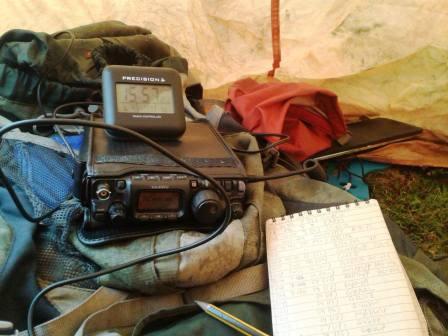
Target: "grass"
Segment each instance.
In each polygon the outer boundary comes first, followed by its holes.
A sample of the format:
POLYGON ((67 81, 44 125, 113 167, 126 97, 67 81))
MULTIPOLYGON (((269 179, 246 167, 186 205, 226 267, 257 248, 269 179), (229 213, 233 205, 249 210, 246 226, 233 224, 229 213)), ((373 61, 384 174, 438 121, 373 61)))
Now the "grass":
POLYGON ((376 198, 384 212, 404 230, 417 246, 421 248, 432 257, 448 253, 448 169, 434 169, 426 170, 418 168, 400 167, 393 167, 386 170, 370 173, 365 179, 370 188, 372 198, 376 198))

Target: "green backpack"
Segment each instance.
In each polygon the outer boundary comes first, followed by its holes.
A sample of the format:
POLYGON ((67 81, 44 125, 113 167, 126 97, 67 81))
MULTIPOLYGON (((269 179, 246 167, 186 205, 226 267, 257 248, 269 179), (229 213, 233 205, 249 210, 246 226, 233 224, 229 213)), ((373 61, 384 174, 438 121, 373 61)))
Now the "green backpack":
POLYGON ((44 113, 51 114, 55 107, 68 102, 85 101, 98 101, 100 97, 102 69, 109 64, 173 67, 187 77, 188 67, 187 61, 178 54, 176 50, 154 36, 149 30, 115 21, 109 21, 84 26, 51 34, 17 29, 6 32, 0 39, 0 113, 11 120, 34 118, 44 113))

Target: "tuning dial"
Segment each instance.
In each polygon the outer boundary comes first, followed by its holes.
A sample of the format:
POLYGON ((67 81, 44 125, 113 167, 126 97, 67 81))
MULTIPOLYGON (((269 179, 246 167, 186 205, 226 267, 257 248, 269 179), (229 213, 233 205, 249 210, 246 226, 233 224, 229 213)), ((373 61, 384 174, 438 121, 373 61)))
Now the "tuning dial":
POLYGON ((118 203, 113 203, 109 208, 108 210, 109 218, 112 224, 117 225, 121 225, 125 224, 126 220, 126 209, 123 203, 117 202, 118 203))
POLYGON ((192 205, 192 210, 194 218, 201 224, 208 225, 215 224, 222 215, 224 211, 224 206, 217 193, 212 190, 206 189, 198 192, 193 196, 192 205))

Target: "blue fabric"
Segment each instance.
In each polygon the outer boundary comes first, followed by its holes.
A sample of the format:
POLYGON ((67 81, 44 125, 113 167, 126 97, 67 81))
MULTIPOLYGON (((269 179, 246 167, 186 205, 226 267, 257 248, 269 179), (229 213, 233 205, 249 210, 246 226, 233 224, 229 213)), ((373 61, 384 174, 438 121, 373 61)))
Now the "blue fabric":
MULTIPOLYGON (((20 178, 26 185, 34 195, 50 209, 53 209, 70 196, 73 188, 73 171, 75 166, 75 162, 71 157, 63 155, 52 150, 38 145, 16 142, 13 146, 13 157, 17 164, 20 178)), ((13 180, 17 183, 17 177, 13 180)))
MULTIPOLYGON (((77 135, 65 136, 65 137, 69 145, 75 150, 79 150, 81 147, 83 139, 83 134, 79 135, 77 135)), ((54 141, 60 144, 65 145, 63 141, 59 135, 55 135, 51 137, 54 141)))
POLYGON ((326 170, 328 183, 344 189, 361 200, 367 200, 370 198, 368 185, 363 181, 363 177, 369 173, 374 171, 386 169, 389 165, 357 159, 351 161, 342 168, 341 162, 337 161, 330 161, 326 170))
MULTIPOLYGON (((36 251, 33 239, 33 235, 36 229, 36 224, 26 221, 18 211, 9 194, 4 188, 0 188, 0 214, 12 231, 13 235, 12 244, 9 251, 8 257, 3 265, 0 265, 0 320, 12 321, 17 329, 25 329, 26 313, 29 305, 36 294, 40 291, 36 281, 36 264, 35 255, 36 251)), ((57 310, 50 305, 44 298, 38 304, 36 308, 35 323, 38 324, 55 317, 59 314, 57 310)), ((28 212, 32 206, 27 202, 22 201, 28 212)), ((21 191, 17 191, 21 200, 26 200, 21 191)))
MULTIPOLYGON (((62 207, 43 222, 47 225, 36 232, 36 224, 26 221, 19 212, 5 189, 0 188, 0 214, 13 233, 8 258, 4 264, 0 266, 0 319, 12 321, 19 329, 25 329, 26 311, 32 298, 36 295, 39 289, 36 283, 36 268, 40 279, 52 282, 78 276, 82 274, 94 272, 99 269, 97 265, 87 260, 67 241, 71 222, 81 208, 79 201, 71 198, 73 186, 73 172, 76 162, 69 156, 41 146, 16 140, 3 140, 0 149, 0 165, 15 189, 21 202, 29 213, 36 217, 46 214, 50 210, 60 205, 62 207)), ((36 322, 41 323, 58 315, 58 311, 44 300, 38 305, 36 322)), ((93 289, 98 286, 93 279, 75 285, 93 289)))

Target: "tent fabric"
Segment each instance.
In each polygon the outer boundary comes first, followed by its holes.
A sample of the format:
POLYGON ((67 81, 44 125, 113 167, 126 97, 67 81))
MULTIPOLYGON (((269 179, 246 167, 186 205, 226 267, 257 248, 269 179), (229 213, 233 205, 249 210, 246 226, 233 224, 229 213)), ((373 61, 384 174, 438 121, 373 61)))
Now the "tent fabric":
MULTIPOLYGON (((388 117, 428 128, 438 127, 440 134, 448 138, 446 89, 448 42, 448 2, 436 0, 411 0, 400 2, 392 0, 348 0, 288 1, 280 1, 280 36, 282 61, 275 75, 285 81, 297 82, 311 79, 320 81, 313 83, 334 91, 338 96, 344 114, 355 112, 388 117), (386 65, 386 72, 381 76, 382 66, 386 65), (395 113, 398 104, 400 114, 395 113)), ((147 28, 189 60, 190 71, 209 90, 254 74, 266 74, 272 65, 270 0, 251 0, 242 2, 235 0, 155 0, 148 4, 135 0, 100 0, 93 2, 86 0, 67 0, 62 7, 57 0, 37 0, 30 3, 26 0, 18 0, 3 8, 3 19, 0 23, 0 33, 16 28, 51 32, 111 19, 147 28)), ((387 158, 377 153, 384 160, 415 165, 435 165, 448 168, 448 157, 434 162, 424 158, 434 157, 446 151, 446 144, 433 143, 423 148, 408 143, 413 153, 405 162, 398 159, 399 149, 389 149, 387 158)), ((227 99, 227 89, 219 98, 227 99)), ((206 91, 206 96, 212 96, 215 92, 206 91)))
POLYGON ((372 160, 391 163, 417 166, 448 167, 448 94, 448 50, 430 46, 422 49, 402 59, 367 70, 350 76, 320 80, 308 80, 307 82, 329 89, 337 93, 346 118, 364 115, 385 117, 412 124, 423 128, 427 131, 415 140, 388 146, 362 155, 362 157, 372 160))
MULTIPOLYGON (((230 0, 154 0, 147 4, 137 0, 66 0, 63 5, 57 0, 36 0, 31 3, 26 0, 18 0, 3 8, 0 32, 16 28, 51 32, 106 20, 117 20, 149 29, 162 40, 176 48, 180 54, 187 58, 191 67, 206 88, 213 88, 252 74, 266 73, 272 66, 271 29, 271 0, 250 0, 246 1, 230 0)), ((405 1, 383 0, 317 0, 313 1, 299 0, 282 0, 280 4, 280 33, 282 60, 279 74, 288 74, 296 78, 334 78, 352 74, 405 57, 429 44, 448 49, 448 2, 438 0, 409 0, 405 1)))

